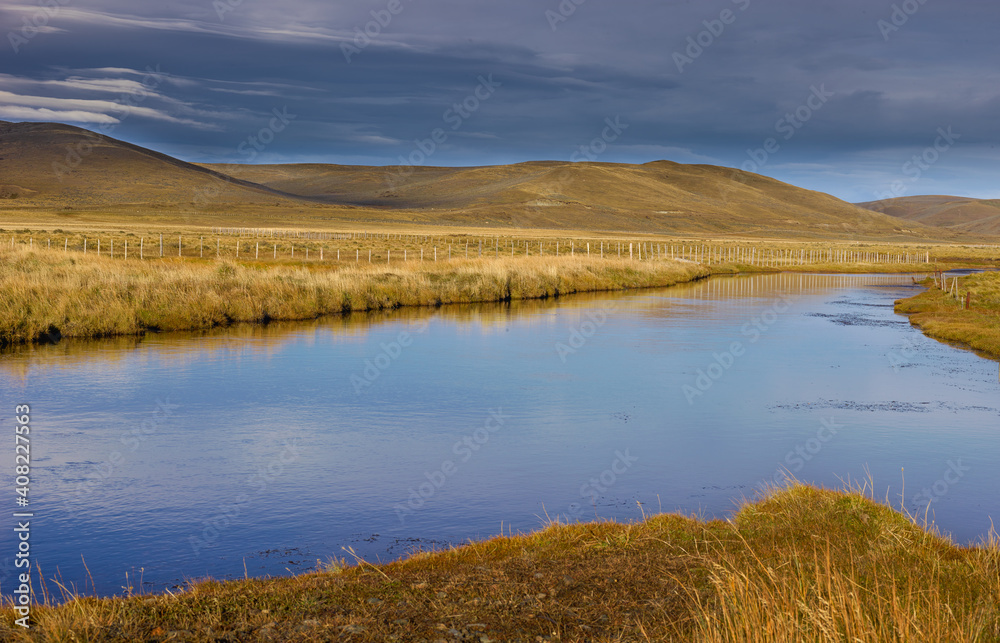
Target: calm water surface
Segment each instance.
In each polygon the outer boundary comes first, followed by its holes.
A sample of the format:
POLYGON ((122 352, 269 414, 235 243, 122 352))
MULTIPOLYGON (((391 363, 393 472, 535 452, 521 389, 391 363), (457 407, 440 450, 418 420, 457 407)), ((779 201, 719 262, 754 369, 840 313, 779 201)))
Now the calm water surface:
MULTIPOLYGON (((928 504, 939 526, 961 542, 976 542, 1000 513, 1000 456, 998 364, 926 338, 892 310, 893 300, 917 293, 909 276, 768 275, 717 279, 660 291, 572 297, 555 302, 422 310, 218 332, 35 347, 0 356, 1 431, 11 431, 15 404, 32 405, 32 556, 44 573, 89 592, 118 593, 128 584, 154 591, 206 576, 220 578, 305 571, 350 549, 369 560, 389 560, 414 550, 538 528, 549 519, 631 518, 662 510, 722 518, 768 481, 783 480, 782 468, 804 481, 834 486, 872 475, 877 495, 921 512, 928 504)), ((0 591, 11 592, 14 543, 7 528, 0 538, 0 591)), ((9 508, 16 501, 9 483, 2 492, 9 508)), ((13 454, 7 449, 1 461, 11 471, 13 454)))

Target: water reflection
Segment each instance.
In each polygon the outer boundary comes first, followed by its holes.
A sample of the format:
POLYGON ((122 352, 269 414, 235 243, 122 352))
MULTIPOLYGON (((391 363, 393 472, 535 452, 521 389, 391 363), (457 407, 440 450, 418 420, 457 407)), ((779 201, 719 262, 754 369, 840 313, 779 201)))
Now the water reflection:
MULTIPOLYGON (((414 547, 442 546, 498 533, 501 523, 515 531, 536 529, 548 517, 635 519, 643 508, 721 516, 785 469, 808 481, 834 486, 868 473, 899 503, 904 466, 908 509, 929 501, 941 525, 965 542, 985 534, 999 508, 996 364, 925 338, 892 310, 893 300, 917 292, 910 275, 784 275, 719 278, 663 290, 585 295, 557 300, 396 311, 307 322, 22 348, 0 356, 4 399, 33 404, 35 470, 32 493, 37 516, 36 560, 83 588, 85 557, 99 592, 112 594, 140 569, 154 589, 205 575, 220 577, 302 571, 348 547, 369 558, 390 559, 414 547), (938 484, 953 464, 963 473, 956 483, 938 484)), ((2 552, 13 551, 5 533, 2 552)))

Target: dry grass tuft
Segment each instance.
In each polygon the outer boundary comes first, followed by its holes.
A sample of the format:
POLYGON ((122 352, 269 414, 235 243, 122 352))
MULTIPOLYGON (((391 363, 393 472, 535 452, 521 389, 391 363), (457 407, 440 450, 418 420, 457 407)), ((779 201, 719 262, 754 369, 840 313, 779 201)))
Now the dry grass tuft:
POLYGON ((447 551, 417 554, 405 560, 382 566, 327 564, 314 573, 290 578, 197 583, 176 596, 137 596, 113 599, 73 598, 63 605, 37 608, 35 626, 29 632, 11 626, 11 610, 4 610, 0 639, 12 641, 190 641, 200 643, 223 641, 713 641, 784 642, 793 641, 1000 641, 1000 542, 995 535, 979 547, 959 547, 890 507, 875 502, 863 488, 840 492, 795 485, 743 506, 730 522, 704 522, 676 515, 658 515, 634 524, 603 522, 551 526, 530 535, 504 536, 447 551))

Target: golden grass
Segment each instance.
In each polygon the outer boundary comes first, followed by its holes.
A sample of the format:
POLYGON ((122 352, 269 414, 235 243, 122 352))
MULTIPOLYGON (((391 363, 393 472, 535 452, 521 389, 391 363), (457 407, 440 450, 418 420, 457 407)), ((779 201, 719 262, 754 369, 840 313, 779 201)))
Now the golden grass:
POLYGON ((491 237, 476 231, 434 230, 430 236, 411 230, 354 233, 350 239, 325 239, 319 231, 300 231, 280 236, 214 234, 211 229, 182 229, 163 235, 163 254, 160 258, 159 233, 144 229, 25 229, 2 234, 10 243, 0 243, 0 345, 51 337, 99 337, 139 334, 147 330, 195 330, 246 322, 310 319, 332 313, 392 309, 400 306, 499 301, 543 297, 576 292, 664 286, 716 273, 786 270, 808 272, 907 272, 947 266, 987 265, 996 251, 992 246, 977 246, 734 240, 564 236, 516 236, 528 230, 491 237), (705 261, 705 267, 670 260, 675 256, 705 261), (936 264, 908 263, 925 260, 929 251, 936 264), (141 240, 144 259, 138 259, 141 240))
POLYGON ((956 285, 950 278, 947 287, 949 292, 944 292, 931 278, 925 283, 931 288, 917 296, 896 302, 896 312, 910 315, 911 322, 928 335, 937 339, 961 344, 996 358, 1000 358, 1000 273, 988 272, 958 279, 956 285), (969 309, 965 309, 965 298, 967 293, 971 295, 969 309), (951 292, 954 284, 955 292, 951 292))
POLYGON ((977 547, 960 547, 870 497, 870 486, 842 492, 795 485, 743 506, 730 521, 701 521, 676 515, 659 515, 631 525, 611 522, 554 525, 533 534, 499 537, 447 551, 417 554, 386 566, 325 564, 314 573, 287 578, 195 583, 177 596, 135 596, 114 599, 68 598, 62 605, 35 607, 35 626, 28 632, 12 625, 12 610, 3 610, 0 639, 12 641, 213 641, 726 641, 769 642, 1000 641, 1000 544, 995 535, 977 547))
POLYGON ((0 248, 0 343, 27 342, 48 336, 89 337, 138 334, 150 330, 194 330, 245 322, 312 319, 322 315, 454 303, 488 302, 550 297, 579 292, 666 286, 707 276, 708 270, 695 264, 671 261, 646 262, 578 257, 541 257, 462 260, 389 265, 363 264, 336 267, 279 265, 186 259, 131 261, 51 250, 32 250, 0 248))

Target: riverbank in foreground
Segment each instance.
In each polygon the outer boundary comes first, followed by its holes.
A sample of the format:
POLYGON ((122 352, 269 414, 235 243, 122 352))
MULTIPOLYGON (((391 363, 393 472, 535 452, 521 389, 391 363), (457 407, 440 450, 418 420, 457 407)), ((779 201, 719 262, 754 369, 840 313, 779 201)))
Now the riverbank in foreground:
POLYGON ((1000 360, 1000 272, 988 272, 957 278, 949 278, 947 285, 930 278, 923 283, 929 287, 927 291, 913 297, 896 302, 896 312, 909 315, 911 322, 929 336, 940 340, 958 343, 1000 360), (968 294, 968 308, 965 302, 968 294))
POLYGON ((496 538, 448 551, 418 554, 391 564, 326 565, 315 573, 280 579, 196 583, 179 594, 108 599, 80 598, 56 607, 35 607, 32 630, 12 626, 13 611, 4 608, 0 639, 12 641, 478 641, 937 641, 1000 641, 1000 541, 995 535, 977 547, 959 547, 868 495, 869 487, 842 492, 795 485, 743 506, 729 521, 701 521, 676 515, 658 515, 634 524, 607 522, 551 526, 534 534, 496 538))
POLYGON ((51 250, 0 249, 0 345, 70 337, 96 337, 139 334, 152 330, 169 331, 198 330, 244 322, 297 321, 346 312, 384 310, 402 307, 535 299, 576 293, 670 286, 708 276, 709 269, 687 261, 635 261, 578 257, 530 257, 351 266, 336 269, 188 259, 126 262, 105 257, 70 255, 51 250))

